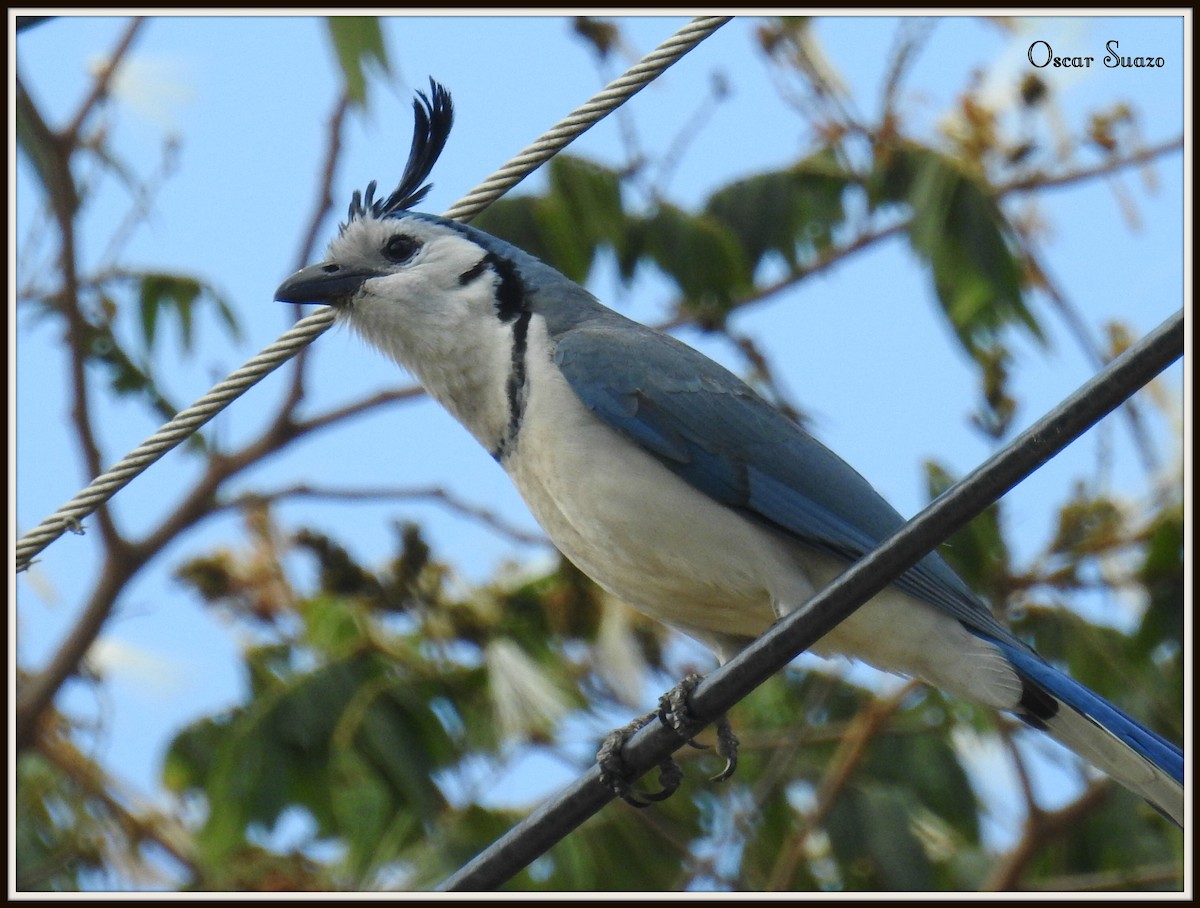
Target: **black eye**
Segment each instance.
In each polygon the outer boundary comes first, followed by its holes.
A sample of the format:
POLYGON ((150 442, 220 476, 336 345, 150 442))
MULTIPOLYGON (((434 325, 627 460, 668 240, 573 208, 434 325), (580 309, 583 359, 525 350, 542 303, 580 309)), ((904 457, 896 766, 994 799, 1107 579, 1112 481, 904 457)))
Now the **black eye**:
POLYGON ((394 263, 401 264, 411 259, 421 247, 420 242, 411 237, 403 235, 397 235, 389 238, 382 251, 384 256, 394 263))

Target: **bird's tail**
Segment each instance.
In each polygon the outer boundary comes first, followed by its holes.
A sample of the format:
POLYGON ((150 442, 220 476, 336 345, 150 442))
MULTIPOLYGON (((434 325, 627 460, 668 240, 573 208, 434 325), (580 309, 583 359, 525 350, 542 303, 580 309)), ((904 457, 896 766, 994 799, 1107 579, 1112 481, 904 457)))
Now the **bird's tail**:
POLYGON ((1060 707, 1049 717, 1024 717, 1031 723, 1042 729, 1087 761, 1142 797, 1177 824, 1183 826, 1184 800, 1184 757, 1180 748, 1136 721, 1098 695, 1048 664, 1035 654, 1019 646, 992 639, 1019 673, 1057 701, 1060 707))

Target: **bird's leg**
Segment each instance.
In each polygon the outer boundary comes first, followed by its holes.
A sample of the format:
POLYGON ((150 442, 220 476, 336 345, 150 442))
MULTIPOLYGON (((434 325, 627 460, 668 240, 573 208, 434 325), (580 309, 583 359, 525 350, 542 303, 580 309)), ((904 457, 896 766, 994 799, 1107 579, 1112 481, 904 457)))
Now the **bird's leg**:
POLYGON ((626 741, 636 732, 661 714, 658 710, 635 719, 627 725, 611 732, 606 736, 595 757, 601 769, 601 781, 631 806, 643 808, 655 802, 664 800, 676 791, 682 779, 682 768, 670 757, 659 764, 659 782, 662 787, 660 791, 652 793, 639 793, 634 791, 627 769, 621 756, 621 751, 626 741))
MULTIPOLYGON (((702 679, 700 675, 691 672, 676 686, 660 697, 658 715, 659 720, 681 735, 687 736, 686 730, 694 720, 688 702, 691 693, 702 679)), ((716 719, 717 753, 726 759, 726 767, 710 779, 715 782, 727 780, 736 770, 739 740, 734 733, 727 715, 723 714, 716 719)), ((698 749, 707 749, 708 745, 700 744, 688 736, 688 744, 698 749)))

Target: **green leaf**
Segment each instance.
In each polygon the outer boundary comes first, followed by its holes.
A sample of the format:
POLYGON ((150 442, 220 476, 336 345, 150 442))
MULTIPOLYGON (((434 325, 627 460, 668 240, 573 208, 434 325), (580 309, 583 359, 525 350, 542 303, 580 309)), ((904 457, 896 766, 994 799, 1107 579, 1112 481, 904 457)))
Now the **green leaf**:
POLYGON ((558 154, 548 166, 551 193, 561 200, 563 208, 571 219, 574 230, 592 250, 605 243, 619 252, 628 220, 622 206, 620 177, 617 173, 596 163, 575 157, 558 154))
MULTIPOLYGON (((67 768, 31 749, 16 757, 14 796, 11 802, 13 857, 16 861, 11 885, 18 891, 80 892, 92 881, 110 870, 112 857, 122 845, 122 833, 117 830, 111 810, 90 783, 84 783, 83 779, 103 779, 103 771, 81 753, 75 752, 67 768)), ((73 746, 57 743, 52 746, 62 756, 73 751, 73 746)))
POLYGON ((542 197, 530 195, 509 195, 496 200, 474 218, 471 224, 522 249, 554 267, 559 267, 553 258, 553 251, 547 244, 541 233, 537 212, 543 201, 542 197))
POLYGON ((751 268, 758 266, 767 252, 777 252, 794 270, 798 265, 798 253, 809 255, 831 246, 834 229, 844 221, 842 195, 848 183, 832 151, 826 149, 786 170, 756 175, 733 183, 715 192, 706 203, 705 211, 724 225, 737 239, 751 268))
POLYGON ((1141 652, 1146 655, 1163 642, 1170 642, 1182 651, 1185 608, 1185 547, 1183 516, 1183 508, 1177 505, 1169 507, 1157 515, 1149 529, 1143 561, 1139 571, 1139 578, 1149 594, 1149 601, 1137 638, 1141 652))
POLYGON ((619 174, 596 163, 560 154, 547 165, 550 186, 545 195, 504 198, 492 204, 475 219, 475 226, 504 239, 542 260, 577 282, 585 282, 598 250, 608 245, 621 257, 630 229, 630 220, 622 209, 619 174))
POLYGON ((368 818, 371 831, 417 828, 400 813, 415 813, 418 825, 445 807, 433 776, 455 760, 456 750, 429 704, 435 688, 400 677, 391 661, 371 652, 360 652, 305 673, 297 673, 289 647, 273 646, 252 653, 253 699, 219 720, 206 720, 182 732, 172 744, 164 769, 164 780, 174 791, 204 791, 210 812, 199 839, 209 861, 219 862, 242 845, 253 828, 270 829, 287 808, 301 807, 313 817, 322 835, 352 836, 355 819, 338 800, 345 792, 357 805, 370 798, 378 810, 368 818))
POLYGON ((382 31, 377 18, 360 16, 330 16, 325 19, 343 75, 347 95, 353 105, 364 106, 366 102, 366 68, 373 65, 387 75, 390 71, 382 31))
POLYGON ((928 733, 886 734, 874 741, 861 772, 875 783, 883 783, 911 793, 916 803, 914 811, 927 811, 945 821, 965 840, 974 843, 978 841, 978 806, 974 791, 947 734, 941 729, 929 729, 928 733))
POLYGON ((240 328, 232 309, 215 289, 195 278, 185 275, 155 272, 143 272, 130 275, 136 285, 138 297, 138 308, 143 339, 148 350, 152 349, 157 337, 161 313, 165 311, 173 314, 178 322, 182 346, 186 352, 191 352, 195 311, 197 302, 208 301, 213 304, 220 319, 234 338, 240 336, 240 328))
MULTIPOLYGON (((106 367, 112 391, 119 396, 141 396, 162 420, 169 420, 175 416, 179 409, 174 403, 160 393, 149 362, 136 362, 118 343, 108 324, 100 326, 89 325, 87 329, 87 358, 106 367)), ((203 451, 206 447, 203 435, 198 432, 189 436, 186 443, 192 450, 203 451)))
POLYGON ((647 255, 679 286, 688 313, 702 325, 720 325, 734 303, 735 295, 752 287, 751 267, 733 234, 711 215, 693 215, 664 202, 646 222, 645 238, 647 255))
POLYGON ((830 811, 825 826, 834 853, 849 878, 846 888, 891 891, 923 891, 931 888, 933 880, 931 863, 913 829, 912 818, 918 806, 908 792, 888 786, 871 784, 849 788, 842 793, 830 811))
POLYGON ((908 157, 906 172, 907 199, 913 211, 908 234, 913 249, 931 265, 937 296, 957 336, 969 353, 976 357, 989 348, 1000 345, 999 331, 1011 324, 1021 325, 1037 340, 1044 340, 1039 324, 1023 301, 1019 267, 1007 241, 1008 228, 985 184, 968 173, 954 161, 932 150, 911 146, 898 154, 908 157))
POLYGON ((191 351, 193 306, 203 289, 199 281, 179 275, 159 274, 143 274, 140 279, 139 296, 139 309, 144 340, 149 350, 154 344, 160 310, 164 307, 171 307, 175 312, 179 321, 182 345, 185 351, 191 351))
POLYGON ((305 626, 305 640, 315 650, 328 656, 346 656, 365 645, 369 638, 369 624, 366 609, 358 603, 340 596, 319 595, 303 604, 301 613, 305 626))

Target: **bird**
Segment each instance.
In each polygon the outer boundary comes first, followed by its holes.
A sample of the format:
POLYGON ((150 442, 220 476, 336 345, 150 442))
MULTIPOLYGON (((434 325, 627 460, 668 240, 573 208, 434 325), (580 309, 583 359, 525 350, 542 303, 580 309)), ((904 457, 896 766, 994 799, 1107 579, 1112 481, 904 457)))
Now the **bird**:
MULTIPOLYGON (((587 290, 524 250, 467 224, 414 210, 432 186, 425 181, 446 144, 455 115, 450 93, 431 78, 429 92, 414 93, 414 140, 397 189, 377 199, 375 182, 353 193, 347 216, 322 261, 288 276, 274 294, 281 302, 328 304, 362 338, 405 369, 466 428, 511 478, 533 515, 562 554, 609 594, 710 648, 721 663, 731 658, 779 618, 801 608, 820 590, 904 524, 904 519, 858 472, 731 372, 681 341, 607 308, 587 290)), ((1010 714, 1053 737, 1182 826, 1184 817, 1183 750, 1047 662, 1008 629, 937 553, 931 553, 814 645, 817 654, 849 656, 887 672, 920 679, 955 696, 1010 714)))

